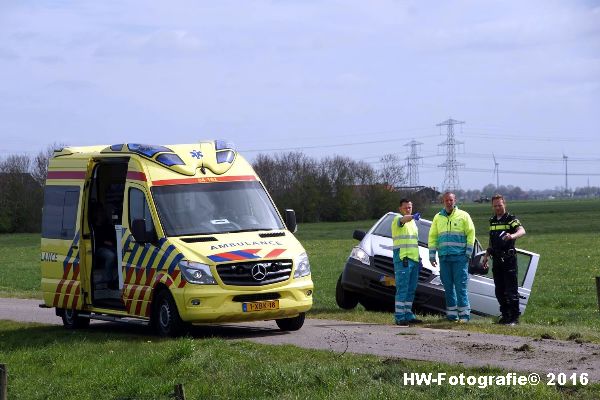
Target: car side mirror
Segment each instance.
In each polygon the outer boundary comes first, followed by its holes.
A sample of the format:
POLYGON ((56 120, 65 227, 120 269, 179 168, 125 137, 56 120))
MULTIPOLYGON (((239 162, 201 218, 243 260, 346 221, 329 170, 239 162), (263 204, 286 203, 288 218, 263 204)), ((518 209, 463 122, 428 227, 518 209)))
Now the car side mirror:
POLYGON ((354 230, 353 234, 353 238, 359 241, 363 241, 361 240, 366 236, 366 232, 361 230, 354 230))
POLYGON ((292 233, 296 233, 297 231, 297 225, 295 211, 292 209, 286 209, 285 212, 285 224, 288 230, 292 233))
POLYGON ((133 219, 131 226, 131 231, 133 236, 135 240, 138 244, 143 244, 151 241, 150 235, 146 232, 146 224, 144 219, 133 219))

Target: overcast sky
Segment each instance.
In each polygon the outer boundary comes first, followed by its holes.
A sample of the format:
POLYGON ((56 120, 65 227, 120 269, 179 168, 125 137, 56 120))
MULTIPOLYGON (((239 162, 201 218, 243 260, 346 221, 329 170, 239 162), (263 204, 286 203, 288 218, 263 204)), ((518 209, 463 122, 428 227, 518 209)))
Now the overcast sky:
POLYGON ((536 189, 565 186, 565 154, 567 158, 569 188, 600 185, 600 1, 452 1, 304 0, 134 1, 0 0, 0 157, 16 153, 34 154, 53 142, 82 145, 134 142, 159 144, 192 143, 201 139, 228 138, 250 161, 260 152, 300 151, 315 158, 338 154, 369 162, 377 169, 380 156, 393 152, 404 160, 410 152, 407 143, 415 138, 420 144, 419 184, 440 187, 444 180, 444 147, 437 146, 446 140, 446 127, 435 126, 449 118, 466 122, 455 127, 458 161, 465 165, 459 171, 460 187, 471 190, 495 182, 493 154, 499 166, 500 184, 536 189))

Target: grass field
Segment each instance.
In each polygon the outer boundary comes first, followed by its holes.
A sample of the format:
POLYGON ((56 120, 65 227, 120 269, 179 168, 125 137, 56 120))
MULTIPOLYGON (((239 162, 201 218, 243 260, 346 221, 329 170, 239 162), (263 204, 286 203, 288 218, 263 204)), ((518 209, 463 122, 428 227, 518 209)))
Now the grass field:
POLYGON ((457 385, 405 386, 403 380, 404 373, 442 373, 458 376, 506 375, 505 371, 493 368, 467 368, 442 364, 300 349, 293 346, 270 346, 211 337, 210 333, 177 339, 157 339, 134 327, 113 326, 73 332, 57 326, 52 327, 0 321, 0 361, 9 367, 9 399, 165 399, 171 398, 175 384, 184 384, 187 399, 440 399, 526 398, 530 400, 563 399, 596 399, 600 390, 600 384, 571 386, 491 386, 483 388, 457 385))
MULTIPOLYGON (((306 350, 288 346, 265 346, 204 336, 171 340, 158 339, 134 327, 69 332, 62 328, 0 321, 0 362, 9 366, 9 398, 24 399, 69 398, 92 399, 168 399, 175 383, 184 383, 188 398, 310 398, 386 399, 411 397, 420 399, 463 398, 593 399, 600 397, 600 385, 569 387, 526 386, 494 387, 483 389, 447 385, 420 387, 405 387, 402 383, 403 372, 445 372, 449 374, 500 374, 501 370, 483 368, 473 369, 448 365, 306 350)), ((434 316, 425 316, 426 326, 532 336, 549 335, 554 338, 600 342, 600 322, 594 277, 600 275, 600 201, 564 202, 512 202, 508 208, 520 217, 528 233, 517 245, 542 255, 529 304, 521 325, 513 328, 494 325, 490 318, 477 318, 467 325, 451 326, 434 316)), ((334 294, 336 280, 355 241, 351 238, 354 228, 368 229, 374 221, 302 224, 297 235, 309 253, 315 285, 315 304, 308 317, 392 323, 392 314, 367 312, 360 306, 351 311, 342 311, 335 305, 334 294)), ((0 296, 40 298, 39 235, 0 235, 0 296)), ((489 204, 464 207, 471 213, 483 242, 491 209, 489 204)), ((423 213, 426 218, 433 218, 436 207, 423 213)))

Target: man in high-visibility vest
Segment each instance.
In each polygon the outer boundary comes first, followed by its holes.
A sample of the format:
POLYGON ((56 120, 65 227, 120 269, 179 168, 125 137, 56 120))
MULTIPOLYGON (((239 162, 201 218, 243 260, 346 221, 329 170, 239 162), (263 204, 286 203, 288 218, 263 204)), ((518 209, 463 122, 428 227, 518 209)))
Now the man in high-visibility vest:
POLYGON ((393 220, 391 228, 393 243, 393 259, 395 275, 396 292, 395 299, 395 324, 401 326, 407 326, 409 324, 422 323, 415 316, 412 311, 412 306, 417 285, 420 260, 418 246, 418 229, 415 221, 419 220, 420 213, 412 214, 412 202, 407 199, 401 199, 399 209, 400 215, 397 215, 393 220))
POLYGON ((468 213, 457 208, 455 194, 447 191, 443 196, 444 208, 434 216, 429 233, 428 241, 430 262, 433 266, 437 266, 436 257, 436 252, 440 262, 440 275, 445 292, 446 308, 446 318, 451 321, 467 322, 470 318, 470 306, 468 298, 468 264, 473 252, 475 237, 475 230, 474 225, 468 213))

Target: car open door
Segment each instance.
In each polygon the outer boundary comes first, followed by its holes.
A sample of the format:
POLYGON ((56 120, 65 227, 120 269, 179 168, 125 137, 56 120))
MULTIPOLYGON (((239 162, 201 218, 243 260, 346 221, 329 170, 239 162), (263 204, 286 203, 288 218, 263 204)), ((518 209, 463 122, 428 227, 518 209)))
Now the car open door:
MULTIPOLYGON (((495 287, 492 276, 491 269, 486 275, 470 274, 469 284, 468 285, 469 297, 472 313, 479 315, 500 315, 499 305, 495 296, 495 287)), ((525 250, 517 249, 517 255, 520 311, 523 315, 530 296, 533 283, 539 260, 539 254, 533 253, 525 250)), ((483 256, 485 252, 480 252, 473 259, 471 266, 481 265, 483 256)), ((492 264, 490 259, 489 265, 492 264)))

